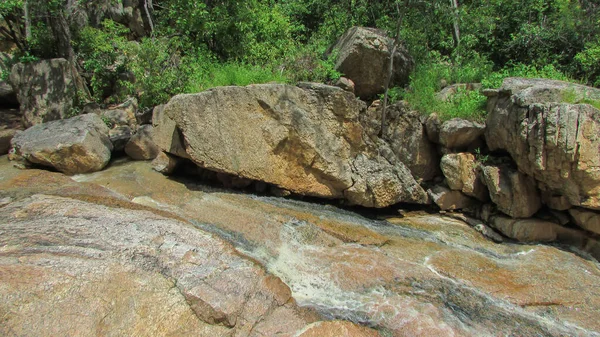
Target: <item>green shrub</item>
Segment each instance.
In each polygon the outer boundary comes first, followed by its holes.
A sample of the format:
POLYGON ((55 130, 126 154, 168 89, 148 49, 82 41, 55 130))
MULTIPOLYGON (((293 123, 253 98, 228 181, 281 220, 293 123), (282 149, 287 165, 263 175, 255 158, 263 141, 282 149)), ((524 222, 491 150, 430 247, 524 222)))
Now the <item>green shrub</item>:
POLYGON ((491 73, 482 80, 482 84, 484 88, 499 88, 502 84, 503 80, 508 77, 537 78, 542 78, 567 81, 574 81, 551 65, 547 65, 543 67, 539 68, 532 65, 527 65, 518 63, 518 64, 510 65, 498 71, 491 73))
POLYGON ((111 90, 117 80, 119 73, 125 71, 129 62, 124 55, 124 51, 129 43, 125 37, 129 30, 125 27, 111 20, 105 20, 102 24, 102 29, 98 29, 88 26, 84 27, 79 33, 74 42, 76 51, 80 59, 83 60, 82 66, 89 79, 89 84, 93 98, 98 102, 102 102, 107 96, 111 94, 111 90))
POLYGON ((576 55, 575 58, 583 72, 583 76, 586 81, 590 84, 597 87, 600 86, 600 39, 596 42, 586 44, 585 49, 576 55))
POLYGON ((404 98, 412 108, 426 115, 436 112, 442 120, 446 120, 457 117, 472 120, 481 120, 485 118, 485 97, 476 91, 460 90, 446 101, 441 101, 435 95, 441 88, 441 82, 445 80, 446 84, 480 82, 491 70, 491 64, 484 59, 478 56, 457 65, 452 65, 448 60, 434 54, 430 56, 429 62, 418 65, 411 77, 410 88, 404 93, 404 98))
POLYGON ((201 58, 194 61, 196 62, 191 66, 192 72, 188 83, 184 92, 193 93, 200 92, 213 87, 234 85, 241 86, 245 86, 251 84, 255 84, 273 82, 285 83, 290 81, 280 72, 276 71, 269 68, 234 62, 220 63, 215 61, 204 63, 201 58))
POLYGON ((334 51, 327 57, 324 56, 326 52, 327 46, 320 42, 313 42, 304 46, 295 48, 289 51, 281 67, 282 71, 291 82, 307 81, 314 82, 330 83, 336 81, 342 74, 335 70, 335 60, 338 54, 334 51))

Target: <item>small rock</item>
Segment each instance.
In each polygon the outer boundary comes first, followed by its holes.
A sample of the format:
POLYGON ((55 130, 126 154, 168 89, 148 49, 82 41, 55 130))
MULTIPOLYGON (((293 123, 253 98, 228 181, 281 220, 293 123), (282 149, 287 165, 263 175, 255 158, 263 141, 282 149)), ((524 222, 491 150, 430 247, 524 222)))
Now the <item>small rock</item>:
POLYGON ((146 109, 136 111, 135 115, 136 119, 138 125, 152 124, 153 110, 153 109, 146 108, 146 109))
POLYGON ((573 208, 569 209, 569 213, 573 219, 576 225, 582 228, 600 235, 600 214, 582 209, 578 208, 573 208))
POLYGON ((353 81, 349 79, 344 77, 341 77, 336 81, 335 86, 339 87, 344 90, 350 92, 354 94, 355 89, 355 85, 353 81))
POLYGON ((448 210, 454 210, 467 208, 472 206, 476 203, 474 200, 466 196, 459 191, 453 191, 441 185, 438 185, 428 190, 428 194, 436 205, 443 211, 448 210))
POLYGON ((291 192, 285 189, 283 189, 274 185, 270 185, 269 188, 271 194, 278 197, 287 197, 291 195, 291 192))
POLYGON ((458 118, 454 118, 443 123, 440 128, 439 139, 440 144, 450 149, 465 149, 483 135, 485 130, 485 124, 479 123, 458 118))
MULTIPOLYGON (((387 72, 391 49, 393 40, 385 35, 384 31, 373 28, 353 27, 343 34, 331 50, 337 51, 335 68, 355 83, 355 94, 362 99, 370 99, 384 92, 385 81, 388 76, 387 72)), ((405 47, 399 46, 396 50, 394 57, 394 68, 390 86, 403 86, 408 83, 410 73, 414 66, 414 61, 405 47)))
POLYGON ((109 137, 113 146, 113 151, 123 151, 126 145, 130 140, 132 136, 132 131, 130 127, 126 125, 122 126, 119 126, 109 130, 109 137))
POLYGON ((251 185, 252 184, 252 180, 223 173, 217 173, 217 180, 218 180, 227 188, 235 188, 240 189, 245 188, 251 185))
POLYGON ((4 130, 0 130, 0 155, 2 155, 7 154, 11 147, 11 141, 13 137, 14 137, 18 130, 14 129, 2 129, 4 130))
POLYGON ((160 150, 157 145, 153 141, 153 129, 152 125, 141 125, 136 134, 132 137, 125 147, 125 153, 130 157, 135 160, 148 160, 156 158, 160 150))
POLYGON ((181 159, 177 157, 164 152, 160 151, 154 160, 153 160, 151 165, 154 170, 163 174, 168 175, 174 172, 181 160, 181 159))
POLYGON ((136 122, 135 118, 132 118, 126 110, 116 109, 108 109, 106 110, 100 110, 97 112, 105 123, 106 123, 109 128, 124 126, 127 126, 131 128, 136 128, 136 122))
POLYGON ((440 142, 439 136, 440 134, 441 121, 436 113, 431 113, 427 118, 425 122, 426 132, 429 140, 435 144, 439 144, 440 142))
POLYGON ((567 210, 572 207, 572 206, 566 197, 559 195, 557 196, 550 193, 542 193, 542 202, 551 209, 559 211, 563 211, 567 210))
POLYGON ((479 165, 474 155, 470 153, 458 153, 454 154, 447 154, 442 157, 441 162, 441 169, 446 179, 446 182, 451 189, 461 191, 466 195, 473 197, 484 202, 489 200, 489 192, 479 173, 479 165))
POLYGON ((483 166, 482 170, 485 181, 490 193, 491 200, 495 203, 500 211, 514 218, 529 218, 541 208, 541 200, 537 189, 533 179, 514 169, 507 166, 493 166, 483 166))
POLYGON ((450 99, 450 97, 456 94, 460 91, 471 91, 480 90, 482 86, 480 83, 457 83, 449 86, 442 87, 442 90, 438 92, 435 96, 438 100, 446 102, 450 99))

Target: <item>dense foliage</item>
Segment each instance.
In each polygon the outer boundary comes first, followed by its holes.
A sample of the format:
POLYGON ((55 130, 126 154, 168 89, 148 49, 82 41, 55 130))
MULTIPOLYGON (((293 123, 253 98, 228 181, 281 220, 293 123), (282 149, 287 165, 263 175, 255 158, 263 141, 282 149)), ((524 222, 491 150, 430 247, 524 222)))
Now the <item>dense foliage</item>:
POLYGON ((16 57, 13 61, 25 61, 56 56, 69 57, 65 42, 72 47, 73 58, 85 77, 95 100, 107 103, 120 100, 127 95, 136 95, 144 107, 164 103, 172 95, 183 92, 195 92, 217 85, 244 84, 274 81, 291 82, 302 80, 328 82, 340 75, 333 70, 333 59, 324 57, 326 50, 345 30, 354 25, 373 26, 388 30, 393 36, 398 18, 402 16, 400 36, 418 63, 410 87, 392 89, 392 98, 406 99, 416 108, 424 112, 438 111, 448 118, 455 116, 481 117, 482 96, 476 92, 460 92, 448 102, 437 102, 434 95, 442 82, 482 82, 487 86, 497 86, 504 76, 514 75, 568 78, 593 85, 600 86, 600 4, 593 0, 467 0, 455 2, 447 0, 219 0, 145 0, 133 1, 143 21, 144 34, 136 33, 116 17, 97 15, 121 0, 76 1, 56 0, 41 1, 3 0, 0 4, 0 39, 13 43, 16 57), (61 23, 70 26, 65 30, 61 23))

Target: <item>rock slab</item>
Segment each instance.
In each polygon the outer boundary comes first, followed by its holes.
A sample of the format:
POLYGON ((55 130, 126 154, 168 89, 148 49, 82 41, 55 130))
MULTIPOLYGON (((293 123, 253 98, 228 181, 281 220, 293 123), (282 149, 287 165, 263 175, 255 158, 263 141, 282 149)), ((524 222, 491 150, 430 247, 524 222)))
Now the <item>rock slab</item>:
POLYGON ((252 85, 245 87, 220 87, 197 94, 179 95, 173 98, 158 115, 176 122, 173 127, 156 127, 168 132, 159 131, 159 146, 166 152, 178 155, 183 141, 187 156, 200 167, 244 178, 266 182, 298 194, 327 198, 347 199, 351 203, 369 207, 384 207, 400 202, 424 203, 428 201, 427 195, 415 180, 406 166, 393 158, 382 157, 379 144, 364 136, 365 131, 358 117, 366 107, 350 93, 336 87, 306 83, 299 86, 276 84, 252 85), (172 141, 180 133, 183 140, 172 141))
MULTIPOLYGON (((276 331, 289 337, 309 323, 292 299, 289 288, 279 279, 268 274, 257 264, 239 255, 231 245, 195 228, 190 224, 139 209, 123 209, 55 196, 34 195, 3 207, 0 213, 0 244, 3 254, 0 260, 0 312, 6 313, 0 326, 0 335, 64 335, 91 336, 99 334, 132 335, 223 336, 274 336, 276 331)), ((121 207, 130 208, 135 206, 122 202, 121 207)))

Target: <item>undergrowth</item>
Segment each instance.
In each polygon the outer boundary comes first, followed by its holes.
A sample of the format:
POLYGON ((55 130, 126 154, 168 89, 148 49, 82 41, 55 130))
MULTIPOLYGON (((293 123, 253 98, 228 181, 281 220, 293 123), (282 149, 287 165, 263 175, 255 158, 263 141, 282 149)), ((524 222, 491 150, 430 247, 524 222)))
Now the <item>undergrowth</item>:
MULTIPOLYGON (((486 103, 487 99, 480 91, 484 89, 499 88, 502 84, 503 80, 508 77, 541 78, 569 81, 574 81, 551 65, 539 68, 531 65, 517 64, 511 64, 497 71, 493 71, 492 64, 481 57, 476 57, 461 63, 454 63, 434 56, 429 61, 418 65, 411 77, 410 86, 396 99, 405 99, 411 107, 425 115, 437 113, 442 121, 457 118, 478 121, 483 121, 486 117, 486 103), (465 88, 459 88, 445 100, 439 99, 436 95, 442 88, 443 84, 450 85, 456 83, 481 83, 481 90, 469 90, 465 88)), ((588 104, 598 104, 592 100, 588 104)))

